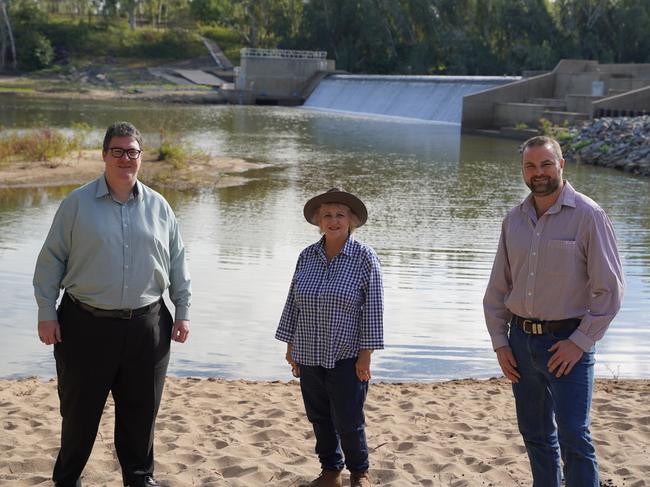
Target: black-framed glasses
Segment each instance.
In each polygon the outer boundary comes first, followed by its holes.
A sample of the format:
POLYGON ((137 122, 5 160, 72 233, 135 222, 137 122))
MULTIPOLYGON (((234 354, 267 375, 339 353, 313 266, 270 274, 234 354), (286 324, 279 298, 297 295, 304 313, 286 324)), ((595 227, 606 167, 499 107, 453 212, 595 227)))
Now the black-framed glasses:
POLYGON ((129 159, 137 159, 143 151, 136 149, 125 149, 116 147, 112 147, 108 149, 112 157, 121 158, 126 154, 129 159))

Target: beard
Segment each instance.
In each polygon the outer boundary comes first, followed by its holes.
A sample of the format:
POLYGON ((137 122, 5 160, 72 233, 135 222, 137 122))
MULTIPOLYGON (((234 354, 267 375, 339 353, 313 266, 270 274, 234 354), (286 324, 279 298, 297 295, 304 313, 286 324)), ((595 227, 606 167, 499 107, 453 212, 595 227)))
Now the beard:
POLYGON ((528 182, 527 180, 526 184, 529 188, 534 196, 547 196, 553 193, 557 190, 563 178, 559 177, 555 178, 547 177, 534 177, 528 182))

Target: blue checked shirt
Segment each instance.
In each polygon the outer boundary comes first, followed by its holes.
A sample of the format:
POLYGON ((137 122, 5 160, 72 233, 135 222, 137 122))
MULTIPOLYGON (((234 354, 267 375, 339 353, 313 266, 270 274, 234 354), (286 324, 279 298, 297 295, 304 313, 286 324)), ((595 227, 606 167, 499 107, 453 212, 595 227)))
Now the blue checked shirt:
POLYGON ((336 361, 356 357, 360 349, 383 349, 383 287, 380 263, 374 250, 350 236, 341 250, 329 263, 324 250, 324 238, 303 250, 299 256, 287 299, 275 337, 279 340, 293 345, 293 359, 303 365, 334 368, 336 361))

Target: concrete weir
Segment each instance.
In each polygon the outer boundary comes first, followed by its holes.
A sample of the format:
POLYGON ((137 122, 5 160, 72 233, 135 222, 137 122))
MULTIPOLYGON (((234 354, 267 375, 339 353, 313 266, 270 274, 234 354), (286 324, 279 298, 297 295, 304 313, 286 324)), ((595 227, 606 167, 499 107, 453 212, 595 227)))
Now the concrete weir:
POLYGON ((303 105, 304 108, 330 111, 419 120, 460 125, 462 113, 463 96, 479 92, 515 81, 520 77, 445 76, 394 76, 372 75, 346 75, 337 74, 328 76, 321 81, 303 105))

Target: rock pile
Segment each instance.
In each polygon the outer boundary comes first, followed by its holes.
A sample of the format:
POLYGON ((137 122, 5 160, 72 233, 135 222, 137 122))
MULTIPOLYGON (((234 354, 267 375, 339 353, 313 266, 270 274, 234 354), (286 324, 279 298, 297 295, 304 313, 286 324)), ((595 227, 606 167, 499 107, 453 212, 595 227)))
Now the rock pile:
POLYGON ((566 135, 560 138, 565 160, 613 168, 645 176, 650 176, 650 115, 635 117, 601 118, 586 122, 582 126, 569 129, 566 135))

